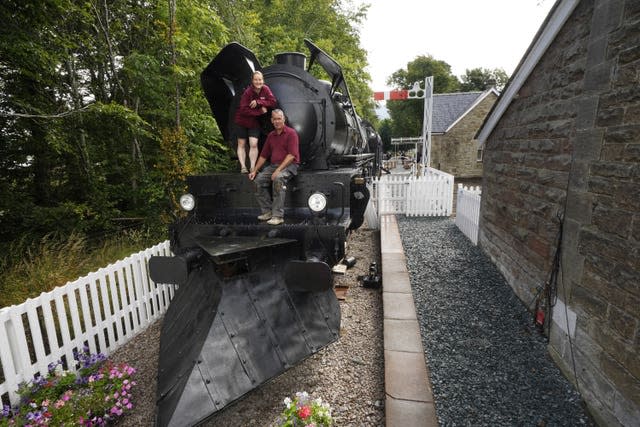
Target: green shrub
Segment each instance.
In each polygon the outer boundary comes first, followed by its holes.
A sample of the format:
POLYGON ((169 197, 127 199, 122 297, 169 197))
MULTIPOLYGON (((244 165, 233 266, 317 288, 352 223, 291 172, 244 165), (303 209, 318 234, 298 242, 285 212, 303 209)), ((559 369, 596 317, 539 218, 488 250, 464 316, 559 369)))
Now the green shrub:
POLYGON ((161 232, 126 230, 102 241, 97 245, 91 243, 82 233, 74 233, 65 237, 50 233, 35 244, 22 240, 14 241, 0 261, 0 307, 23 303, 26 299, 36 297, 43 292, 47 292, 85 275, 158 243, 164 239, 161 232))

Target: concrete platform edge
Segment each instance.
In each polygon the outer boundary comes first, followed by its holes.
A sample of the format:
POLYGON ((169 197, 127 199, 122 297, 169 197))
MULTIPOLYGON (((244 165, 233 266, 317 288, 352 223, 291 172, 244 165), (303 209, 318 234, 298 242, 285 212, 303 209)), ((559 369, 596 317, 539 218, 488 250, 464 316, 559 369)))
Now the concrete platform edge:
POLYGON ((417 325, 416 312, 411 287, 407 286, 408 274, 398 226, 395 215, 382 215, 380 219, 381 265, 383 276, 383 300, 385 371, 385 423, 387 427, 410 427, 415 426, 434 427, 438 426, 433 395, 420 334, 407 332, 398 338, 398 328, 404 324, 414 331, 417 325))

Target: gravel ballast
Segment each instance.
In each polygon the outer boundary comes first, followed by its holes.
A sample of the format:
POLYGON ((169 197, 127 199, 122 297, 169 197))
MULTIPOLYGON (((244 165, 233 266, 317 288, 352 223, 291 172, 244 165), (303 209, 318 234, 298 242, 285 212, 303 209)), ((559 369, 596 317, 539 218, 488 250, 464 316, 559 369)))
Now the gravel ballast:
POLYGON ((534 325, 531 315, 506 282, 490 259, 461 233, 451 219, 397 217, 404 249, 438 416, 440 425, 507 426, 561 426, 592 425, 579 395, 569 381, 564 377, 547 352, 547 342, 534 325))

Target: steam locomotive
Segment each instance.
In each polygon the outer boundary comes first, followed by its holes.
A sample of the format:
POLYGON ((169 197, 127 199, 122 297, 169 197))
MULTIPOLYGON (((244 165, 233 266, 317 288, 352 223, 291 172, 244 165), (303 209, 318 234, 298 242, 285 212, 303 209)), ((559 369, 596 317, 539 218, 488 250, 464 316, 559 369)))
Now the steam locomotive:
POLYGON ((225 141, 233 141, 233 117, 243 91, 248 85, 253 71, 260 70, 286 116, 287 122, 299 135, 301 163, 297 176, 289 180, 285 205, 285 223, 275 227, 258 221, 259 210, 255 197, 255 184, 243 174, 226 172, 187 177, 188 193, 181 197, 180 204, 188 214, 168 227, 173 257, 152 257, 149 264, 153 282, 176 284, 177 290, 163 321, 158 372, 156 426, 197 425, 268 380, 283 372, 339 338, 340 308, 332 286, 332 268, 345 259, 347 234, 362 225, 369 198, 366 179, 377 173, 381 158, 381 141, 374 128, 356 114, 340 64, 310 41, 304 40, 309 52, 309 66, 305 69, 307 56, 296 51, 276 55, 274 64, 263 68, 250 49, 233 42, 221 50, 201 74, 202 87, 225 141), (308 71, 317 63, 330 80, 319 80, 308 71))

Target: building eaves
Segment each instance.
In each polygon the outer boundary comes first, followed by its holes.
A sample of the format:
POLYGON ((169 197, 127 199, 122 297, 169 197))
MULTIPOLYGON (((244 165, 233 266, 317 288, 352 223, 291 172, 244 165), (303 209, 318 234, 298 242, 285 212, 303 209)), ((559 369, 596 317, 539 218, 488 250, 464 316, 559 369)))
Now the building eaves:
POLYGON ((492 93, 499 97, 500 93, 493 87, 491 87, 483 92, 479 94, 479 95, 467 109, 454 121, 450 124, 444 132, 450 131, 453 127, 476 107, 482 101, 490 94, 492 93))

